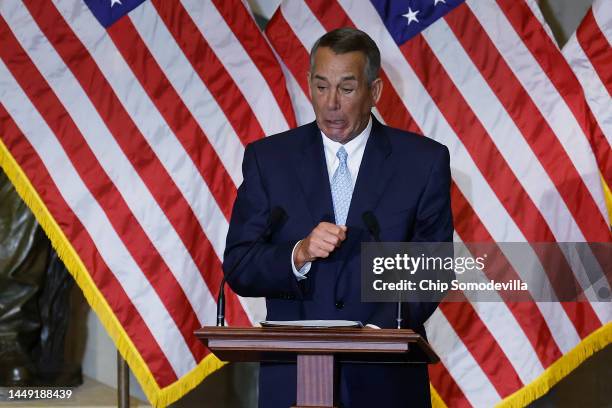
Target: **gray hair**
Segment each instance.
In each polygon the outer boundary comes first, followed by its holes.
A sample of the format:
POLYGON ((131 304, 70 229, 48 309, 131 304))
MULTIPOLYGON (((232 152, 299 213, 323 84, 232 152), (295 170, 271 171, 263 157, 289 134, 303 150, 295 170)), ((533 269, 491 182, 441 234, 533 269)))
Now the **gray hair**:
POLYGON ((381 64, 380 52, 375 42, 363 31, 353 28, 339 28, 325 34, 316 41, 311 50, 310 55, 310 70, 311 76, 314 65, 314 57, 317 50, 321 47, 325 47, 329 48, 336 54, 343 54, 356 51, 361 52, 365 55, 366 61, 364 72, 369 87, 378 76, 381 64))

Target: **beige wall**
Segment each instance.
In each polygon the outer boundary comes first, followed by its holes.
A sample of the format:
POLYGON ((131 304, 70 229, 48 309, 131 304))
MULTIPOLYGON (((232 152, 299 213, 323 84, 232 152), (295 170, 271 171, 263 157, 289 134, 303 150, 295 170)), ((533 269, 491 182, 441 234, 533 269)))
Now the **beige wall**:
POLYGON ((540 0, 540 7, 560 46, 562 47, 572 35, 590 6, 592 2, 591 0, 540 0))

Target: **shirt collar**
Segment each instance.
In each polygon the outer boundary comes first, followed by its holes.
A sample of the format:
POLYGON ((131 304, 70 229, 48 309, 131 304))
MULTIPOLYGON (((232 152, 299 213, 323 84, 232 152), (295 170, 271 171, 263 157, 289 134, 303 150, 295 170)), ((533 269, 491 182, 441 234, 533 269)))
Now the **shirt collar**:
POLYGON ((321 131, 324 149, 332 153, 332 157, 336 157, 336 153, 343 145, 350 159, 357 151, 364 149, 368 139, 371 132, 372 124, 372 120, 371 115, 368 122, 366 127, 361 133, 351 140, 344 145, 338 142, 334 141, 329 138, 321 131))

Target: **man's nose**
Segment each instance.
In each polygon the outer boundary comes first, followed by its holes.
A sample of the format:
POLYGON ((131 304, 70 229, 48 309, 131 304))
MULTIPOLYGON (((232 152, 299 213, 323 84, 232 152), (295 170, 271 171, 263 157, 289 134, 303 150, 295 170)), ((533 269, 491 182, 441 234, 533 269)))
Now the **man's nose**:
POLYGON ((328 109, 331 110, 335 110, 339 109, 340 105, 340 101, 339 96, 337 91, 330 91, 328 95, 326 103, 328 109))

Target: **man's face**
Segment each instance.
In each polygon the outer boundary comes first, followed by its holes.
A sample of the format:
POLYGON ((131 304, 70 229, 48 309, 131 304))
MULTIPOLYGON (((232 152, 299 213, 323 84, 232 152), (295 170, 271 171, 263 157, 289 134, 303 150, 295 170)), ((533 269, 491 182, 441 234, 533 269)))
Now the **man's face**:
POLYGON ((329 47, 321 47, 316 51, 312 71, 308 76, 311 99, 318 126, 325 135, 333 140, 344 144, 362 132, 367 125, 371 109, 378 100, 382 87, 381 79, 376 79, 369 87, 365 75, 366 56, 360 52, 351 52, 343 54, 335 54, 329 47))

